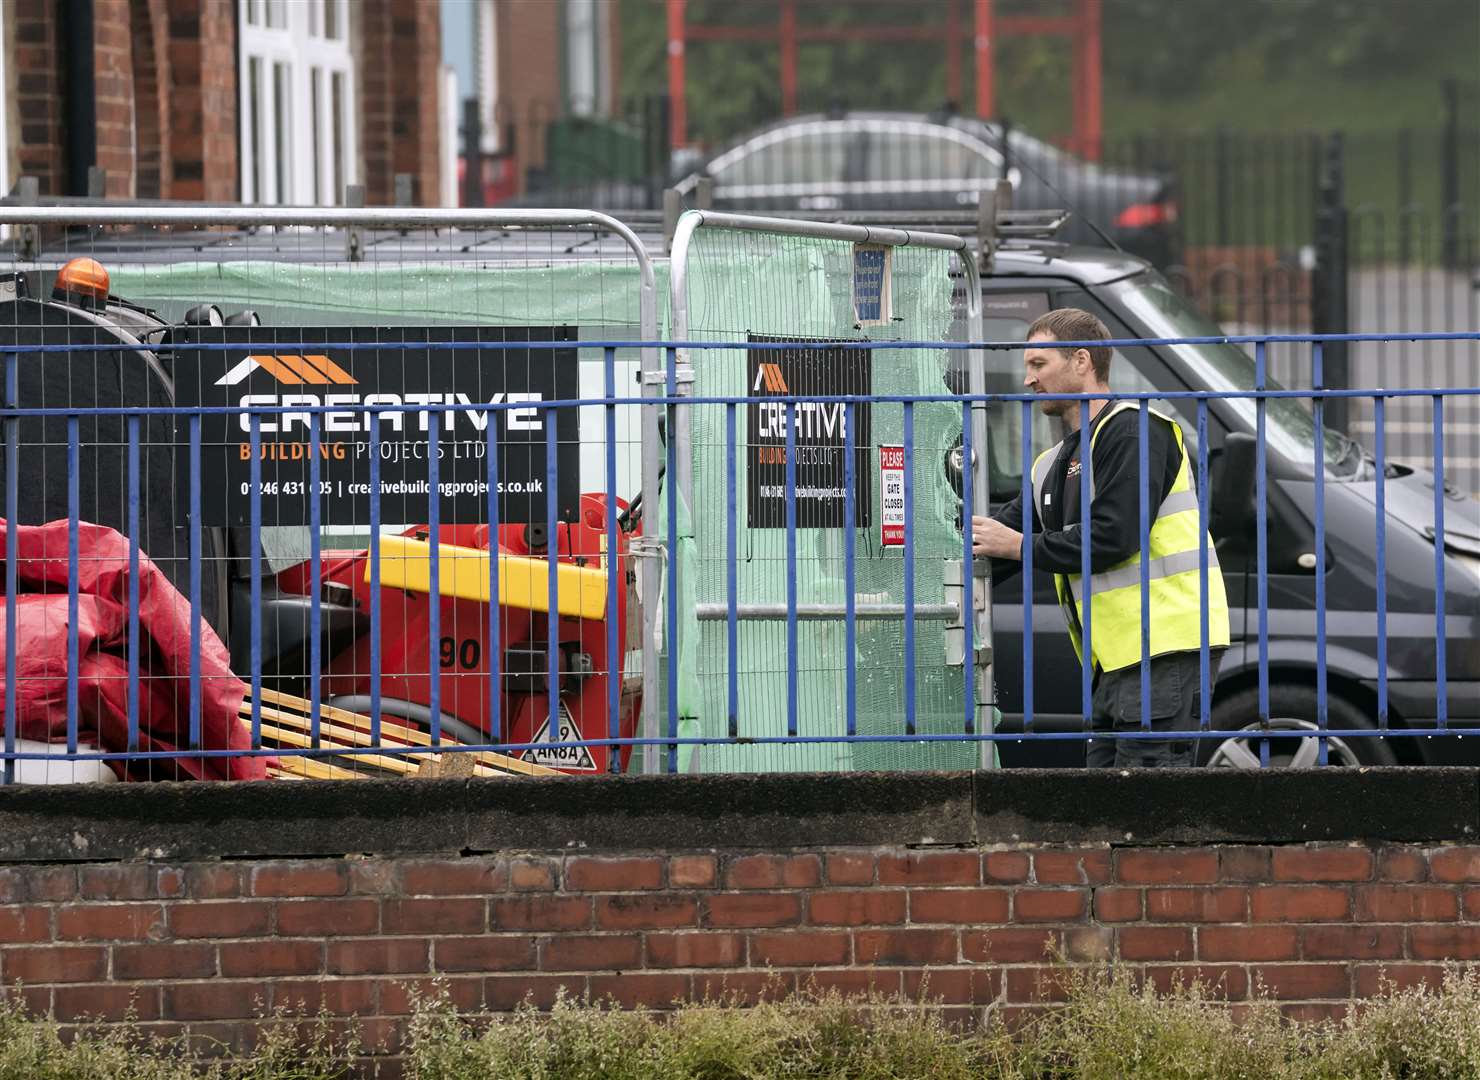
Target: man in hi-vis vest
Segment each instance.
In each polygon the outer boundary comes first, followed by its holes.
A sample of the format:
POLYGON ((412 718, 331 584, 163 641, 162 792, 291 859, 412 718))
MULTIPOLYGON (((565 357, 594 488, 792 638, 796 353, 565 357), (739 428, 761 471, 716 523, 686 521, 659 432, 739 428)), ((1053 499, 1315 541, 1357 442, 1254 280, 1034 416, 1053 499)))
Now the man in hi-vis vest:
MULTIPOLYGON (((1081 638, 1085 589, 1081 577, 1080 434, 1081 402, 1072 400, 1044 401, 1044 414, 1064 420, 1070 434, 1036 459, 1031 480, 1034 494, 1033 567, 1054 574, 1057 593, 1080 661, 1094 663, 1092 726, 1094 732, 1133 731, 1141 728, 1141 558, 1139 503, 1138 411, 1146 402, 1091 400, 1090 629, 1092 657, 1084 657, 1081 638)), ((1199 655, 1201 635, 1198 502, 1182 430, 1174 419, 1152 409, 1148 422, 1148 467, 1151 723, 1154 731, 1176 732, 1196 729, 1200 715, 1199 655)), ((1030 326, 1024 358, 1026 388, 1041 394, 1109 394, 1110 347, 1059 349, 1052 342, 1106 340, 1111 335, 1098 317, 1079 309, 1056 309, 1030 326)), ((1087 767, 1191 766, 1194 762, 1194 739, 1090 739, 1085 747, 1087 767)), ((973 517, 973 551, 996 560, 1023 560, 1023 508, 1018 497, 992 517, 973 517)), ((1225 585, 1209 538, 1208 633, 1211 686, 1230 636, 1225 585)))

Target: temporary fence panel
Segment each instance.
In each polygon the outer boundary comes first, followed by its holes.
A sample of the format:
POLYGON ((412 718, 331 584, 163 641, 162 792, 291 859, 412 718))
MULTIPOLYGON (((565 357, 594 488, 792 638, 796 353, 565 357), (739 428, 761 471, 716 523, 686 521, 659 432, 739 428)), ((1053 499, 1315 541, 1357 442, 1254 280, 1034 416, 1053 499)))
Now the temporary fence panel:
MULTIPOLYGON (((131 664, 116 713, 127 718, 127 741, 101 750, 149 750, 149 694, 166 668, 185 687, 174 749, 203 747, 203 677, 249 682, 250 747, 263 745, 263 694, 299 694, 315 718, 308 746, 321 745, 320 708, 370 716, 376 743, 384 716, 466 744, 611 739, 636 708, 641 632, 617 633, 630 611, 629 506, 640 488, 639 407, 612 401, 636 396, 638 367, 656 365, 657 352, 580 343, 658 338, 657 278, 644 246, 625 224, 589 211, 292 210, 206 207, 10 209, 4 216, 24 228, 4 320, 8 405, 23 411, 7 424, 5 504, 9 543, 36 543, 73 564, 72 578, 21 581, 33 566, 24 560, 7 593, 65 594, 72 617, 97 599, 86 564, 93 551, 131 592, 120 596, 131 664), (188 605, 184 641, 152 642, 136 598, 152 563, 188 605), (67 271, 68 304, 48 304, 59 270, 81 255, 97 261, 67 271), (59 540, 14 528, 70 519, 59 540), (128 537, 121 552, 91 526, 106 526, 128 537), (562 560, 559 576, 543 567, 552 547, 562 560), (146 709, 137 708, 142 657, 146 709), (231 652, 214 656, 212 630, 231 652)), ((72 749, 109 694, 71 661, 56 715, 72 749)), ((538 747, 514 751, 524 761, 585 772, 617 767, 625 757, 608 747, 538 747)), ((129 766, 136 775, 163 776, 176 762, 162 750, 129 766)), ((70 633, 69 662, 90 647, 70 633)))
MULTIPOLYGON (((675 483, 665 476, 666 532, 678 587, 668 633, 670 733, 736 743, 687 748, 672 765, 694 771, 972 767, 982 759, 974 742, 904 741, 907 736, 982 730, 992 714, 988 585, 984 577, 963 588, 962 496, 949 484, 944 463, 960 449, 965 405, 945 400, 904 404, 900 395, 949 395, 948 373, 968 368, 944 349, 892 349, 888 341, 944 341, 952 331, 954 278, 964 278, 970 339, 980 337, 977 271, 960 237, 690 211, 679 220, 670 270, 674 334, 679 341, 732 342, 729 348, 675 349, 669 355, 671 390, 698 398, 744 399, 677 407, 672 415, 675 483), (973 617, 962 620, 968 595, 981 605, 973 617)), ((978 402, 973 441, 985 445, 985 408, 978 402)), ((986 484, 977 483, 978 512, 986 511, 986 484)))

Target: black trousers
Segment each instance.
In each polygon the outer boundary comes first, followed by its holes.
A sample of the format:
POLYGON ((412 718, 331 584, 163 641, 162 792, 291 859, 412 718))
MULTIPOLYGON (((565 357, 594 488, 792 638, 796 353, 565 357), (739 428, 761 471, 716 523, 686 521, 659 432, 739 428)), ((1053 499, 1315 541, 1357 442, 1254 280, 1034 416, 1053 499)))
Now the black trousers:
MULTIPOLYGON (((1166 739, 1133 739, 1091 738, 1086 744, 1086 768, 1190 767, 1195 764, 1196 739, 1176 738, 1173 733, 1198 729, 1201 711, 1199 651, 1167 653, 1150 660, 1151 730, 1170 734, 1166 739)), ((1097 674, 1093 690, 1091 726, 1093 734, 1142 730, 1141 672, 1139 663, 1126 668, 1097 674)), ((1209 650, 1209 691, 1215 684, 1224 649, 1209 650)))

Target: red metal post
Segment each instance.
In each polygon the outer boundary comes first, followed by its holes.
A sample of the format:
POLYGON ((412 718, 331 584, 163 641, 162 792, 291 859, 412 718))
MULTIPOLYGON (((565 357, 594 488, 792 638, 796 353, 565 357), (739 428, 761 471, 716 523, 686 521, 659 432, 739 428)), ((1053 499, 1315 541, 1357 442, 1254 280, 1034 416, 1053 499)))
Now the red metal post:
POLYGON ((780 79, 783 116, 793 115, 797 109, 798 50, 795 0, 781 0, 779 30, 780 52, 780 79))
POLYGON ((674 149, 682 148, 687 144, 686 127, 685 78, 685 10, 686 0, 667 0, 667 48, 669 81, 671 144, 674 149))
POLYGON ((1081 31, 1085 39, 1085 65, 1083 121, 1084 129, 1081 136, 1082 152, 1088 160, 1099 161, 1102 150, 1102 53, 1101 26, 1102 0, 1081 0, 1081 31))
POLYGON ((1070 33, 1071 54, 1070 109, 1070 128, 1066 149, 1075 156, 1082 156, 1086 153, 1085 140, 1085 103, 1087 95, 1087 37, 1084 31, 1083 21, 1084 5, 1083 0, 1076 0, 1073 24, 1070 33))
POLYGON ((958 0, 947 0, 947 21, 945 37, 946 61, 946 95, 956 108, 960 108, 962 103, 962 71, 960 35, 961 25, 959 5, 958 0))
POLYGON ((994 110, 993 83, 994 79, 993 66, 993 0, 976 0, 975 11, 975 34, 974 38, 976 69, 976 113, 981 118, 991 118, 994 110))

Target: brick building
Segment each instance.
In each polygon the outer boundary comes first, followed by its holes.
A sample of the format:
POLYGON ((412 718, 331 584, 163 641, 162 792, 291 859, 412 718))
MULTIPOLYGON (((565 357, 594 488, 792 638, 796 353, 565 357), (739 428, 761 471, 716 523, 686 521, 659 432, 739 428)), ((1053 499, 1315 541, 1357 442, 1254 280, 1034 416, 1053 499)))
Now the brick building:
POLYGON ((476 101, 480 130, 480 152, 485 156, 486 195, 491 203, 525 189, 527 179, 546 167, 551 131, 570 118, 610 118, 618 112, 620 29, 618 5, 607 0, 463 0, 446 6, 444 25, 448 40, 447 55, 457 70, 464 97, 476 101))
POLYGON ((447 118, 457 109, 443 90, 439 4, 430 0, 9 0, 1 4, 0 80, 7 104, 0 118, 0 190, 10 191, 19 176, 36 176, 42 195, 87 195, 90 167, 105 169, 107 196, 279 204, 338 204, 350 184, 363 184, 370 205, 394 202, 396 174, 411 175, 413 202, 429 206, 443 202, 447 118))

